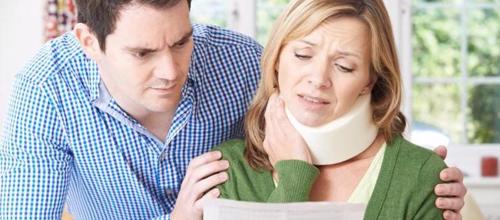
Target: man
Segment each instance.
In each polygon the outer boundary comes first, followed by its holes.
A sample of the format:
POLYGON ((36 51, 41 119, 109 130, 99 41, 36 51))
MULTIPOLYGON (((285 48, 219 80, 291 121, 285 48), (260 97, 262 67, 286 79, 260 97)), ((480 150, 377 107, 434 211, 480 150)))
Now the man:
MULTIPOLYGON (((216 27, 192 26, 189 19, 189 0, 107 0, 76 0, 79 21, 74 30, 45 45, 36 56, 17 76, 6 122, 0 156, 0 218, 21 218, 60 219, 64 203, 68 205, 70 211, 76 219, 141 219, 166 218, 181 219, 189 213, 200 214, 203 199, 217 196, 217 191, 211 188, 225 181, 227 161, 221 161, 219 152, 204 153, 225 140, 242 135, 242 118, 258 84, 261 47, 251 39, 216 27)), ((461 182, 462 174, 456 169, 446 169, 447 177, 442 180, 454 182, 441 185, 445 196, 456 196, 452 198, 441 198, 445 203, 441 206, 452 216, 448 219, 460 218, 458 212, 462 206, 465 188, 461 182)))

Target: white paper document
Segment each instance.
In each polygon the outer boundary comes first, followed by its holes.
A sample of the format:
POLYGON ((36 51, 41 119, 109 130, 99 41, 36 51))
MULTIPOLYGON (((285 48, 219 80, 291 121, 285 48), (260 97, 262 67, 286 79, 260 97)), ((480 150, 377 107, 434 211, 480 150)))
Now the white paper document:
POLYGON ((364 213, 366 208, 366 204, 343 203, 335 202, 311 202, 289 203, 266 203, 246 202, 223 199, 212 199, 205 202, 203 212, 203 220, 290 220, 329 220, 333 219, 338 220, 359 220, 363 219, 364 213))

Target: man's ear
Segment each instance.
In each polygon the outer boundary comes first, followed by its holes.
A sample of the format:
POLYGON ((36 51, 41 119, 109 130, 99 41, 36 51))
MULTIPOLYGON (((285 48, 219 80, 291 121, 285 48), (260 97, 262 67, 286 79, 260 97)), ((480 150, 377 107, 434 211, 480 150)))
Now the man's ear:
POLYGON ((99 58, 102 52, 101 51, 98 40, 95 35, 91 32, 90 28, 85 24, 81 23, 77 23, 74 28, 73 31, 76 37, 84 51, 91 59, 95 60, 99 60, 99 58))

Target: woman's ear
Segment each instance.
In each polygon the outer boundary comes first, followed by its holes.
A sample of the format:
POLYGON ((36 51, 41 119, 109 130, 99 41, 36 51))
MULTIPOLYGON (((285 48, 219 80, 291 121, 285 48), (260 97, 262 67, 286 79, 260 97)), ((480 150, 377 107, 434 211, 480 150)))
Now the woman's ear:
POLYGON ((73 31, 76 37, 84 51, 90 58, 97 61, 102 53, 99 44, 98 40, 87 25, 82 23, 77 23, 74 28, 73 31))
POLYGON ((369 84, 364 87, 360 93, 360 95, 363 95, 371 93, 372 90, 374 86, 377 81, 378 77, 376 74, 374 74, 370 77, 370 80, 369 84))
POLYGON ((364 89, 360 92, 360 96, 363 95, 365 95, 371 92, 371 88, 367 86, 368 87, 362 88, 364 89))

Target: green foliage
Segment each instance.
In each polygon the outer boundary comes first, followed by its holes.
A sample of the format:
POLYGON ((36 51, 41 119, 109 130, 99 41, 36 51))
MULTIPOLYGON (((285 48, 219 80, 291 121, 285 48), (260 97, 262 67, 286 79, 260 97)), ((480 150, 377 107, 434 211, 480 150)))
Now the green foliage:
POLYGON ((194 0, 191 4, 191 9, 190 13, 191 17, 193 23, 205 24, 216 25, 224 27, 228 26, 227 25, 227 17, 228 5, 226 0, 194 0))
POLYGON ((500 84, 484 85, 478 85, 462 82, 463 68, 467 68, 468 80, 473 80, 477 77, 485 77, 500 76, 500 11, 498 7, 491 9, 473 8, 464 12, 459 8, 422 8, 414 11, 412 16, 413 24, 413 37, 412 41, 413 53, 413 64, 412 68, 415 78, 423 77, 428 78, 441 77, 455 79, 454 83, 450 84, 414 85, 413 92, 413 119, 435 125, 445 130, 454 142, 460 142, 465 135, 468 143, 500 143, 500 84), (467 109, 461 109, 460 98, 464 89, 468 89, 466 93, 467 109), (462 49, 467 51, 467 56, 462 56, 462 49), (466 123, 467 133, 464 133, 464 119, 466 123), (466 38, 466 49, 461 42, 466 38), (464 20, 465 32, 462 32, 462 24, 464 20), (465 110, 466 120, 461 116, 465 110))
POLYGON ((413 111, 413 117, 414 121, 423 122, 440 128, 446 132, 446 133, 452 140, 457 141, 461 140, 461 135, 463 132, 463 121, 460 110, 460 91, 458 85, 420 85, 418 84, 413 86, 413 97, 412 101, 413 111))
POLYGON ((456 10, 447 10, 447 11, 436 9, 432 10, 416 10, 413 15, 412 19, 413 23, 413 37, 412 41, 413 47, 413 64, 412 69, 415 77, 433 77, 431 76, 441 77, 460 76, 460 30, 459 17, 460 13, 456 10))
POLYGON ((268 37, 274 22, 286 6, 290 0, 257 0, 257 41, 263 45, 267 42, 268 37))
POLYGON ((470 111, 472 120, 469 126, 469 130, 468 134, 469 140, 473 143, 500 143, 500 104, 500 85, 478 85, 480 86, 472 87, 471 96, 469 100, 470 111))
POLYGON ((500 6, 496 9, 481 9, 471 10, 468 14, 470 18, 468 25, 469 29, 468 44, 469 57, 468 55, 468 71, 471 76, 500 76, 500 6))

